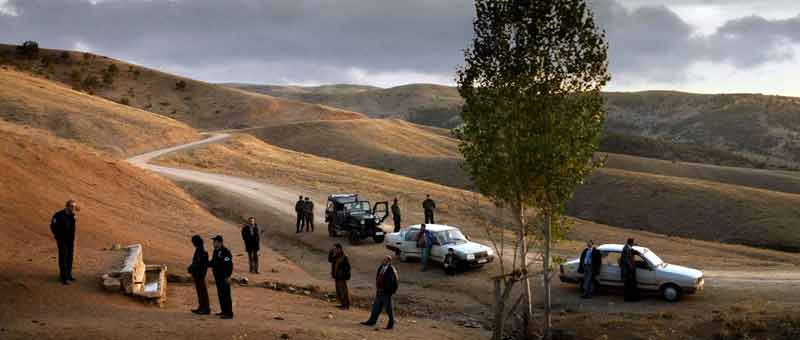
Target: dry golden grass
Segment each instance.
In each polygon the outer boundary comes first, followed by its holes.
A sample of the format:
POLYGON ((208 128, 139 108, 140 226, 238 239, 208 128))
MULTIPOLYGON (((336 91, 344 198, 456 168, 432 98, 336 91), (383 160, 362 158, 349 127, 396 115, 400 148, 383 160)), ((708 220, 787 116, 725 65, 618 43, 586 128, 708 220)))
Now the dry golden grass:
POLYGON ((175 120, 78 92, 53 82, 14 71, 0 69, 0 118, 10 122, 51 131, 57 136, 68 139, 72 139, 118 156, 133 154, 165 146, 188 142, 200 138, 199 134, 192 128, 175 120))

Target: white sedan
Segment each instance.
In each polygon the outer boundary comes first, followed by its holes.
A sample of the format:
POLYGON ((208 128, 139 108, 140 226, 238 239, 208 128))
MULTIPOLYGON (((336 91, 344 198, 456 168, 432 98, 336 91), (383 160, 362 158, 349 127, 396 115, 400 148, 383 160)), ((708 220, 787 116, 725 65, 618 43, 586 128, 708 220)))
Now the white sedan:
MULTIPOLYGON (((639 290, 660 292, 664 299, 671 302, 679 300, 682 294, 693 294, 704 289, 704 277, 701 271, 686 267, 664 263, 653 251, 643 247, 633 246, 639 254, 636 264, 636 276, 639 290)), ((618 262, 623 248, 621 244, 607 244, 597 247, 602 255, 602 266, 596 281, 602 286, 608 286, 621 287, 625 285, 622 280, 618 262)), ((581 284, 583 280, 583 274, 577 272, 580 260, 575 259, 560 265, 560 281, 567 283, 581 284)))
MULTIPOLYGON (((430 260, 439 262, 443 262, 449 248, 453 249, 458 261, 459 268, 480 267, 494 260, 494 251, 490 247, 471 241, 461 233, 459 229, 451 226, 434 224, 426 224, 426 228, 432 233, 434 240, 434 244, 431 250, 430 260)), ((420 230, 420 225, 412 225, 397 232, 389 234, 386 238, 386 248, 396 253, 400 260, 404 262, 411 258, 421 258, 421 248, 417 248, 417 240, 420 230)))

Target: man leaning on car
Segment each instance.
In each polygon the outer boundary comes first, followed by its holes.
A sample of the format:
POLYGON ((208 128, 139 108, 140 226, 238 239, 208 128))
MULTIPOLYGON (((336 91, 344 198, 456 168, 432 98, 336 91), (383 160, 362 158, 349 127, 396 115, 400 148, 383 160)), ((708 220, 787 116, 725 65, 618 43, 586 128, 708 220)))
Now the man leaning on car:
POLYGON ((580 255, 580 262, 578 268, 578 272, 583 274, 583 293, 582 298, 591 298, 591 295, 594 289, 594 283, 601 268, 602 258, 601 252, 595 248, 592 240, 587 240, 586 247, 580 255))

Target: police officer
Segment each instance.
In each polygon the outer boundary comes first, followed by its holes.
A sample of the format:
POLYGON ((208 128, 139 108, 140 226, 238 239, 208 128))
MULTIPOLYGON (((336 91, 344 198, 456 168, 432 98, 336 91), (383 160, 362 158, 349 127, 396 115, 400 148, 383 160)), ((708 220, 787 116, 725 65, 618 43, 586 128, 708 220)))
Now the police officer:
POLYGON ((391 207, 394 223, 394 232, 399 232, 401 227, 401 212, 399 207, 397 198, 394 198, 393 203, 391 207))
POLYGON ((639 253, 633 248, 635 243, 633 238, 628 238, 626 243, 623 248, 619 263, 621 271, 621 277, 624 283, 624 300, 627 302, 635 302, 639 300, 636 275, 636 266, 635 257, 639 253))
POLYGON ((303 209, 304 205, 303 196, 301 195, 296 203, 295 208, 297 218, 296 227, 296 233, 300 233, 302 230, 302 228, 305 224, 304 212, 303 209))
POLYGON ((423 202, 422 206, 424 211, 425 220, 424 224, 435 224, 434 219, 434 211, 436 207, 436 206, 435 202, 431 199, 429 194, 428 194, 423 202))
POLYGON ((63 285, 68 285, 70 281, 76 281, 72 274, 72 270, 74 250, 74 244, 76 228, 76 221, 75 214, 79 209, 75 200, 68 200, 65 204, 65 209, 55 213, 52 218, 50 228, 53 235, 57 242, 58 254, 58 261, 60 280, 63 285))
POLYGON ((211 265, 215 281, 221 310, 217 315, 224 319, 232 319, 233 317, 230 280, 233 270, 232 254, 223 244, 223 238, 220 234, 213 238, 214 250, 210 265, 211 265))

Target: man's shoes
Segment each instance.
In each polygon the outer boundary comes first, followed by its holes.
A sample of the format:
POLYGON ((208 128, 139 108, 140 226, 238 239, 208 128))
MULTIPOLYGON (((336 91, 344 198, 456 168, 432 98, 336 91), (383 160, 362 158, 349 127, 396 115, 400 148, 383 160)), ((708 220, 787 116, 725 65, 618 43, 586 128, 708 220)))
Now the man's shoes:
POLYGON ((255 271, 252 273, 256 274, 260 274, 260 272, 259 271, 255 271))
POLYGON ((64 279, 66 280, 61 280, 61 284, 64 285, 68 285, 70 284, 68 280, 64 279))
POLYGON ((366 322, 361 322, 360 324, 362 325, 371 327, 375 325, 374 323, 370 323, 365 321, 366 322))
POLYGON ((344 310, 349 310, 350 307, 346 305, 340 305, 336 307, 339 309, 344 310))
POLYGON ((215 313, 216 316, 221 316, 226 315, 222 312, 218 312, 220 313, 215 313))
POLYGON ((70 276, 70 277, 66 279, 69 281, 76 281, 76 280, 75 278, 70 276))
POLYGON ((221 319, 233 319, 233 315, 231 314, 225 314, 220 316, 221 319))
POLYGON ((202 315, 206 315, 210 314, 210 310, 194 309, 192 309, 191 312, 195 314, 202 315))
POLYGON ((387 330, 391 330, 393 329, 393 325, 388 325, 384 328, 387 330))

